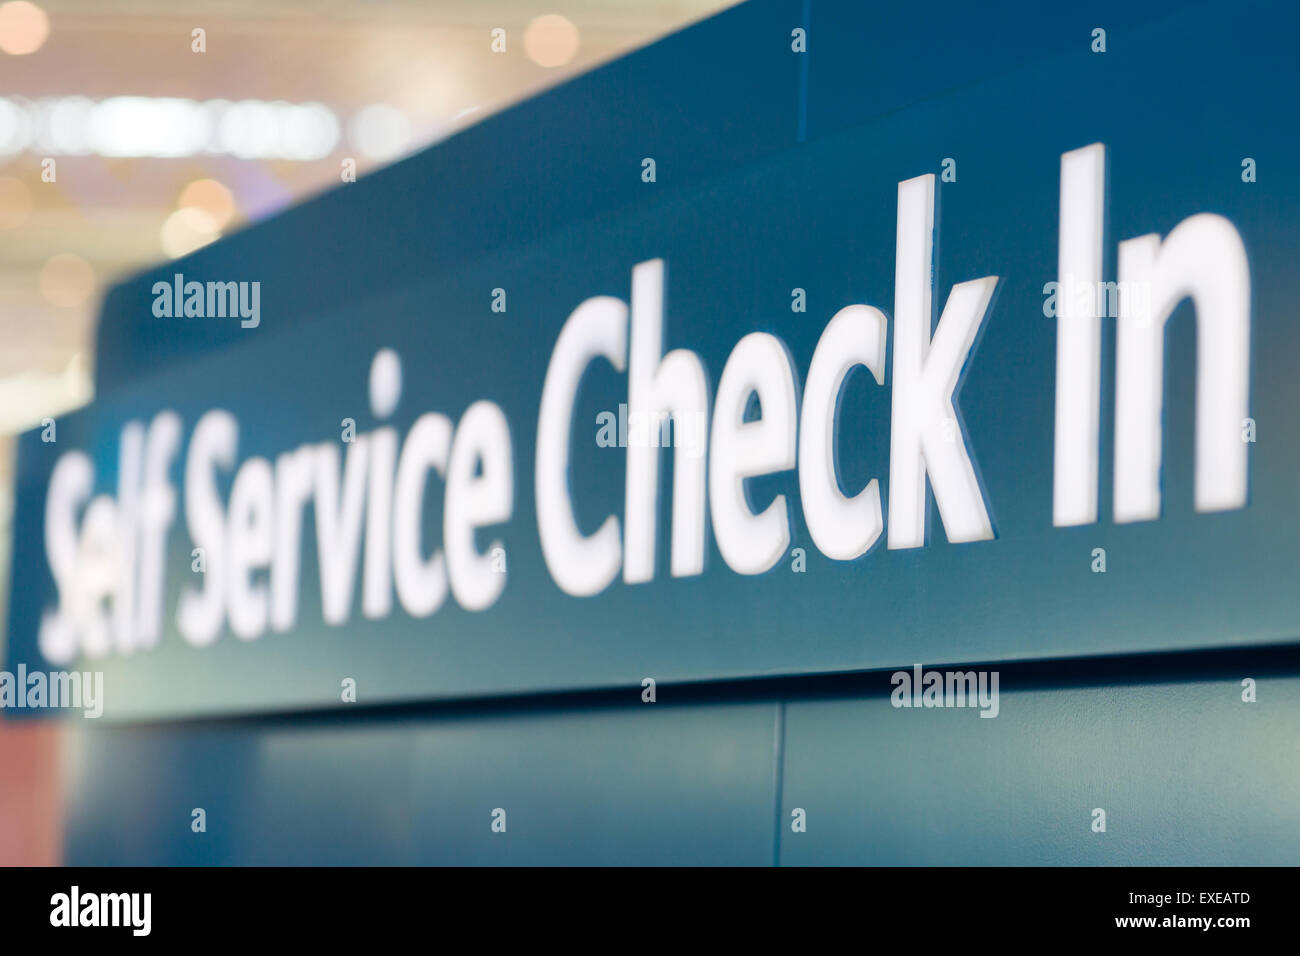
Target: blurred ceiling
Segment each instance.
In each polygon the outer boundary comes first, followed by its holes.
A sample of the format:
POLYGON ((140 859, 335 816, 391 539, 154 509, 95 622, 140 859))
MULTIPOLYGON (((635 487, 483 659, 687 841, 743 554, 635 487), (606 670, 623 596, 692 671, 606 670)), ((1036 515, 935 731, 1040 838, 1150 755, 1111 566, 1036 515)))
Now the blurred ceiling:
POLYGON ((19 431, 89 400, 94 316, 103 287, 126 272, 183 252, 338 182, 343 158, 355 158, 358 175, 435 141, 508 105, 732 4, 733 0, 323 0, 19 0, 0 4, 0 435, 19 431))

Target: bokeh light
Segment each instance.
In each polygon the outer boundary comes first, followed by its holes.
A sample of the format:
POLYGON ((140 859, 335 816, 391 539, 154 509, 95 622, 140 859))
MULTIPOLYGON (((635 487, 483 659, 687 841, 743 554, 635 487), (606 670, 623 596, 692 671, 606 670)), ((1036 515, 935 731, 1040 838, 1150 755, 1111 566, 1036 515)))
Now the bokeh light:
POLYGON ((49 34, 49 19, 43 9, 26 0, 11 0, 0 5, 0 50, 11 55, 25 55, 33 53, 44 44, 49 34))
POLYGON ((523 39, 526 53, 537 64, 544 67, 558 67, 569 63, 577 53, 580 41, 578 27, 564 17, 554 13, 537 17, 531 21, 525 30, 523 39))
POLYGON ((373 104, 359 111, 349 123, 349 139, 362 154, 372 159, 387 160, 397 157, 409 146, 411 137, 411 124, 406 115, 394 107, 386 104, 373 104))
POLYGON ((95 274, 88 262, 79 256, 69 253, 61 253, 50 258, 41 269, 38 279, 41 294, 51 304, 62 307, 75 307, 84 304, 95 288, 95 274))
POLYGON ((220 236, 220 228, 211 215, 198 207, 186 207, 177 210, 167 217, 161 229, 160 238, 161 247, 167 256, 174 259, 188 254, 212 242, 220 236))
POLYGON ((191 208, 198 209, 209 216, 217 229, 224 229, 234 216, 235 208, 234 198, 230 190, 220 182, 210 178, 197 180, 187 185, 180 195, 177 205, 180 209, 191 208))

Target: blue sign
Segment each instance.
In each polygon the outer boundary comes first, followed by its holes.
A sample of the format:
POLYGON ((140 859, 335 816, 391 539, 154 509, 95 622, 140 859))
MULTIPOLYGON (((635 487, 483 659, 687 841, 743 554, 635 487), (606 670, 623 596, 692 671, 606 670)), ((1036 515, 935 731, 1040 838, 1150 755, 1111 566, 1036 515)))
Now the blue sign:
MULTIPOLYGON (((1300 148, 1293 123, 1297 61, 1263 18, 1188 18, 1126 55, 1091 44, 837 131, 798 134, 804 141, 679 185, 652 141, 601 174, 635 190, 636 201, 427 268, 411 281, 374 280, 364 228, 335 234, 328 258, 308 261, 292 247, 260 260, 239 254, 268 231, 309 243, 311 223, 358 200, 399 213, 404 244, 421 248, 420 199, 381 174, 120 287, 109 298, 101 356, 113 357, 121 337, 214 343, 113 383, 88 407, 20 439, 9 659, 31 669, 102 671, 108 718, 227 713, 841 671, 1293 642, 1299 609, 1300 534, 1295 241, 1300 202, 1288 165, 1300 148), (331 308, 283 294, 305 275, 338 272, 354 290, 331 308), (1213 21, 1220 54, 1192 41, 1213 21)), ((523 215, 497 203, 486 180, 466 216, 523 215)))

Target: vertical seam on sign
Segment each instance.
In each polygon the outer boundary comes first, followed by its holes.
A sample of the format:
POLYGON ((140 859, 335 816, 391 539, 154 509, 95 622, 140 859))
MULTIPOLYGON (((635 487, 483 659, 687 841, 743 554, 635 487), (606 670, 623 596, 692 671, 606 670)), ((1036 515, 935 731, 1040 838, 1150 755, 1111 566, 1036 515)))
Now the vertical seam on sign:
POLYGON ((781 840, 783 821, 783 789, 784 767, 785 723, 786 701, 783 699, 777 702, 774 732, 774 804, 773 867, 781 866, 781 840))
POLYGON ((802 27, 805 32, 805 50, 800 56, 800 69, 797 132, 797 142, 801 143, 806 140, 807 116, 808 77, 809 35, 809 23, 811 16, 811 8, 812 0, 802 0, 802 27))

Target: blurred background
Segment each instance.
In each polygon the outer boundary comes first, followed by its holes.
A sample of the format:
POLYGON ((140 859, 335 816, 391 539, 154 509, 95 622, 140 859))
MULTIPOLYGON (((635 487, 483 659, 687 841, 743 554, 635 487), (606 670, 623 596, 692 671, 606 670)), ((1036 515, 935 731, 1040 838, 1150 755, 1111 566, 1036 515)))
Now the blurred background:
MULTIPOLYGON (((12 493, 12 436, 90 401, 95 317, 103 290, 126 273, 192 250, 338 183, 345 160, 354 160, 358 176, 438 141, 494 112, 732 4, 732 0, 322 0, 16 0, 0 4, 0 572, 7 581, 12 493)), ((15 725, 0 726, 0 865, 59 862, 58 726, 15 725)))

